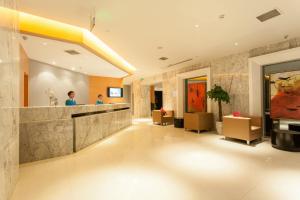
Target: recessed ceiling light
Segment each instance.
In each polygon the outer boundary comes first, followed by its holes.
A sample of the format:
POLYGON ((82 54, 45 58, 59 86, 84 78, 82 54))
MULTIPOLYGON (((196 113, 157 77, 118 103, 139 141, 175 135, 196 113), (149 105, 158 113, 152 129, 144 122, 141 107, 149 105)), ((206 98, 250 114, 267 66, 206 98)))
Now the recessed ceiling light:
POLYGON ((219 19, 224 19, 225 18, 225 14, 221 14, 220 16, 219 14, 219 19))
POLYGON ((2 59, 0 59, 0 63, 3 63, 2 59))
POLYGON ((199 28, 201 26, 197 24, 193 26, 196 28, 199 28))
POLYGON ((237 42, 235 42, 234 45, 237 46, 240 44, 237 42))
POLYGON ((23 40, 27 40, 29 38, 27 36, 23 35, 22 38, 23 40))
POLYGON ((75 69, 73 66, 72 68, 73 72, 75 69))
POLYGON ((56 62, 54 61, 51 63, 54 65, 56 65, 56 62))
POLYGON ((45 46, 47 45, 47 42, 45 42, 41 43, 45 46))
POLYGON ((164 61, 168 59, 167 57, 163 57, 159 58, 160 60, 164 61))
POLYGON ((65 52, 71 55, 76 55, 81 54, 76 50, 71 49, 69 50, 65 50, 65 52))

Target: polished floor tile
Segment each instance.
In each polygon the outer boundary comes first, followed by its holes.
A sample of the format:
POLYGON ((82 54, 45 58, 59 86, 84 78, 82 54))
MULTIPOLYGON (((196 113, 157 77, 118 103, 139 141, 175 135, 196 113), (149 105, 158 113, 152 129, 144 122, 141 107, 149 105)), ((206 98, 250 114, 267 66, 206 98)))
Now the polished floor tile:
POLYGON ((300 200, 300 154, 281 151, 272 148, 268 141, 252 146, 248 146, 239 142, 223 140, 222 136, 211 133, 204 133, 198 134, 191 132, 186 132, 182 129, 176 129, 171 126, 160 126, 154 125, 147 119, 135 120, 132 126, 78 153, 68 156, 22 165, 20 169, 20 179, 12 199, 17 200, 64 200, 68 199, 77 200, 185 200, 294 200, 300 200))

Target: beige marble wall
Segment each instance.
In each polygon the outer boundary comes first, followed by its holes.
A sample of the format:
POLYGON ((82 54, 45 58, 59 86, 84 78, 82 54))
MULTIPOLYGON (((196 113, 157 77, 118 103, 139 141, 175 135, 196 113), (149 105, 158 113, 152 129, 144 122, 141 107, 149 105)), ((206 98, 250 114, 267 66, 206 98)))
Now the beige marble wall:
MULTIPOLYGON (((19 67, 18 63, 19 57, 19 51, 16 36, 17 18, 7 18, 4 22, 2 16, 0 16, 1 23, 0 24, 0 76, 0 200, 9 200, 17 181, 19 166, 19 130, 18 126, 19 120, 18 110, 19 102, 19 67)), ((12 8, 16 8, 16 2, 13 0, 0 0, 0 6, 12 8)))
POLYGON ((254 57, 258 56, 272 53, 276 52, 293 48, 300 47, 300 37, 295 37, 297 38, 294 38, 280 42, 268 45, 256 48, 253 49, 249 51, 250 57, 254 57))
MULTIPOLYGON (((230 91, 231 100, 230 104, 224 106, 224 114, 232 113, 230 112, 235 111, 239 111, 243 113, 249 113, 248 86, 248 63, 249 53, 242 53, 228 56, 222 58, 209 60, 199 64, 168 72, 163 74, 163 94, 164 108, 169 109, 176 110, 177 86, 176 79, 176 75, 178 74, 209 67, 211 68, 211 85, 217 84, 220 85, 227 90, 230 91)), ((217 117, 217 104, 213 102, 212 107, 212 111, 217 117)))
POLYGON ((20 108, 20 163, 24 163, 67 155, 73 153, 74 141, 78 140, 78 148, 79 150, 127 126, 131 125, 131 118, 130 109, 125 112, 130 115, 124 115, 125 111, 118 111, 109 113, 86 116, 76 118, 72 118, 72 114, 86 113, 130 107, 130 105, 125 103, 113 104, 79 106, 67 107, 63 106, 53 107, 38 107, 20 108), (77 127, 75 131, 73 127, 77 127))
POLYGON ((132 83, 132 89, 133 97, 132 101, 133 107, 133 115, 135 118, 139 118, 150 117, 151 115, 151 111, 150 92, 150 86, 148 85, 144 85, 142 80, 137 80, 132 83))
MULTIPOLYGON (((231 100, 229 104, 224 104, 223 109, 223 114, 226 115, 234 111, 238 111, 242 113, 249 114, 249 95, 248 72, 248 61, 249 53, 240 53, 242 54, 237 54, 214 60, 210 62, 212 78, 212 86, 215 84, 220 85, 229 92, 231 100)), ((218 108, 216 103, 212 103, 212 110, 214 114, 216 119, 217 119, 218 108)))
MULTIPOLYGON (((176 75, 178 74, 209 67, 211 68, 211 85, 217 84, 220 85, 229 91, 231 99, 230 105, 225 104, 223 110, 225 115, 237 111, 247 114, 249 113, 249 89, 248 58, 271 53, 288 49, 298 47, 300 46, 300 38, 294 38, 289 40, 253 49, 243 53, 240 53, 219 58, 202 61, 197 64, 166 72, 162 74, 163 92, 163 100, 164 108, 176 110, 176 98, 177 92, 176 75)), ((133 106, 143 111, 149 105, 145 105, 145 102, 135 101, 138 105, 133 106)), ((142 81, 135 81, 133 93, 140 93, 140 89, 138 84, 142 84, 142 81)), ((217 115, 217 103, 212 103, 212 111, 216 117, 217 115)), ((161 78, 161 74, 156 76, 150 77, 147 79, 157 79, 161 78)))

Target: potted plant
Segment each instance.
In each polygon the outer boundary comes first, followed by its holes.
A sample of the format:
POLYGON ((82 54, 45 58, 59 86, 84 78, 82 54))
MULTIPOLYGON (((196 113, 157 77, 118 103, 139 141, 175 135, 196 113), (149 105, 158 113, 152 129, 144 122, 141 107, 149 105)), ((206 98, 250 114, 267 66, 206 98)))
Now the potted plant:
POLYGON ((218 103, 218 119, 216 122, 216 128, 218 133, 221 134, 222 134, 222 125, 223 117, 222 106, 222 102, 224 102, 228 104, 230 102, 230 98, 228 93, 220 86, 216 85, 214 85, 214 88, 207 92, 208 97, 214 101, 218 103))

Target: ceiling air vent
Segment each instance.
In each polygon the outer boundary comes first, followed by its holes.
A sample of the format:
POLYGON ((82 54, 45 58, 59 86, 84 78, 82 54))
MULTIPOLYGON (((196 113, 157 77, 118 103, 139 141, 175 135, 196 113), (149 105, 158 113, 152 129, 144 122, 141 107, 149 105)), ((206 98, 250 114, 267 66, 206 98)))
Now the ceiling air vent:
POLYGON ((271 19, 276 17, 282 14, 276 9, 274 9, 261 15, 257 17, 258 20, 262 22, 264 22, 271 19))
POLYGON ((192 59, 186 59, 188 60, 184 60, 173 64, 171 64, 167 66, 168 68, 171 67, 181 64, 187 62, 194 60, 192 59))
POLYGON ((76 55, 80 54, 78 51, 74 50, 65 50, 65 52, 71 55, 76 55))

